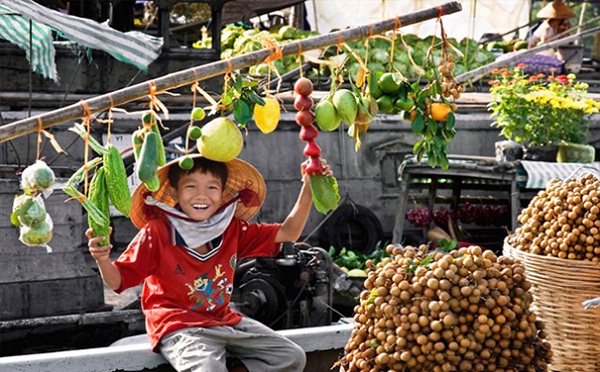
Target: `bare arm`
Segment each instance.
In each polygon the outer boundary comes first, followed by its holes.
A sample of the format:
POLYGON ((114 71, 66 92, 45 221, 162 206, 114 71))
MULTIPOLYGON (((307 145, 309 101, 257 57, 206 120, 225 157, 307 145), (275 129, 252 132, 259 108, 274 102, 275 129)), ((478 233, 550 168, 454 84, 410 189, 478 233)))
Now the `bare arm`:
POLYGON ((121 286, 121 274, 117 267, 111 262, 109 257, 112 247, 111 243, 107 246, 99 246, 99 244, 105 237, 92 237, 93 229, 89 229, 85 232, 88 239, 88 245, 90 253, 97 263, 102 279, 107 286, 113 290, 118 290, 121 286))
MULTIPOLYGON (((310 176, 304 173, 307 162, 302 163, 302 180, 303 184, 296 202, 290 213, 282 224, 276 236, 275 240, 276 242, 295 241, 299 238, 307 222, 312 204, 312 197, 310 187, 310 176)), ((323 168, 323 174, 331 176, 332 174, 330 167, 324 159, 321 159, 321 164, 323 168)))

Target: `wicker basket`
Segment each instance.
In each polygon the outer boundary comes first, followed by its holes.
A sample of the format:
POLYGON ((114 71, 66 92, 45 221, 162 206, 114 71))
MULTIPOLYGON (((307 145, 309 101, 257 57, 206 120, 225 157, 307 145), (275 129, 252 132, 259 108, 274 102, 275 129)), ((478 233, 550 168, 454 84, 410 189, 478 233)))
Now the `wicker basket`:
POLYGON ((533 296, 532 309, 540 319, 544 321, 548 341, 551 345, 553 355, 550 367, 552 371, 595 372, 600 371, 600 308, 585 310, 582 305, 582 301, 595 298, 600 296, 600 264, 587 261, 575 261, 540 255, 531 254, 514 248, 505 239, 503 251, 504 255, 521 261, 525 266, 527 278, 532 284, 531 292, 533 296))

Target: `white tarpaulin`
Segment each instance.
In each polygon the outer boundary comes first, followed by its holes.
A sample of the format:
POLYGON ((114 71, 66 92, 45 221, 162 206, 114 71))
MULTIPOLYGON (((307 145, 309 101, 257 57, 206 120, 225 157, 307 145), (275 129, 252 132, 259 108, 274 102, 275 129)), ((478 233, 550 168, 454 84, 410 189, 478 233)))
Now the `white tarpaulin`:
MULTIPOLYGON (((371 23, 380 20, 387 19, 442 5, 448 1, 432 0, 307 0, 306 4, 307 10, 307 18, 312 28, 320 33, 326 33, 334 29, 342 29, 371 23)), ((462 7, 462 11, 443 17, 444 28, 448 36, 460 40, 466 36, 478 40, 484 33, 505 33, 529 22, 530 1, 522 0, 458 0, 462 7)), ((411 33, 424 37, 435 34, 439 35, 439 27, 436 31, 436 20, 431 20, 402 28, 402 33, 411 33)), ((525 38, 526 30, 522 30, 520 37, 525 38)))

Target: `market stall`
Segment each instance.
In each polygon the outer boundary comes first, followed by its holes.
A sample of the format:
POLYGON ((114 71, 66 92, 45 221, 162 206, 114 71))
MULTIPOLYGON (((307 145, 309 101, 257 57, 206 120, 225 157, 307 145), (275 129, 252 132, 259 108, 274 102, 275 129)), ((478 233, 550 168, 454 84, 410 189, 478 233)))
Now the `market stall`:
POLYGON ((552 179, 565 179, 580 169, 587 167, 598 167, 600 163, 563 163, 521 160, 511 162, 499 161, 491 157, 481 157, 450 155, 450 167, 446 171, 436 167, 432 168, 425 162, 419 162, 412 156, 405 160, 398 170, 401 192, 394 230, 393 242, 400 244, 404 241, 405 229, 408 225, 406 216, 411 208, 423 208, 421 213, 427 215, 420 225, 409 222, 413 227, 424 229, 421 235, 421 239, 425 238, 427 229, 433 223, 444 229, 448 230, 448 216, 453 216, 456 221, 472 227, 470 243, 476 243, 500 253, 503 239, 507 231, 515 231, 518 226, 517 218, 523 208, 552 179), (486 226, 497 232, 493 234, 480 228, 486 226), (436 221, 436 210, 439 217, 436 221))

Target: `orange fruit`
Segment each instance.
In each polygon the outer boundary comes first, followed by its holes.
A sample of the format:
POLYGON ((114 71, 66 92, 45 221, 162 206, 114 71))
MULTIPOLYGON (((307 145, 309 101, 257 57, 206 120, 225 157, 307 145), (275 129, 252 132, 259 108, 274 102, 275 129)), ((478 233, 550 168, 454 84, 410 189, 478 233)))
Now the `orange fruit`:
POLYGON ((446 121, 450 112, 452 112, 452 110, 450 106, 444 103, 432 103, 431 106, 431 117, 436 121, 446 121))

